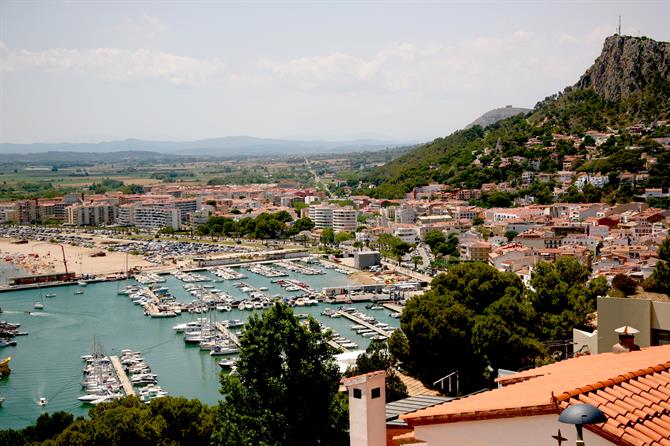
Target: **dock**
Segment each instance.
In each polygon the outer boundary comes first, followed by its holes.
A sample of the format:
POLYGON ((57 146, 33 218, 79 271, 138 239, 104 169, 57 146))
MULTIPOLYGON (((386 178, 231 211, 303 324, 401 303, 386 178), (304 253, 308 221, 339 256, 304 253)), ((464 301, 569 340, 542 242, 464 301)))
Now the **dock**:
POLYGON ((387 338, 391 336, 391 333, 365 321, 349 313, 339 310, 338 309, 338 314, 354 322, 359 325, 365 326, 365 327, 374 331, 380 335, 387 337, 387 338))
POLYGON ((403 309, 403 306, 393 303, 383 303, 382 306, 387 309, 393 312, 398 313, 402 313, 403 309))
POLYGON ((332 340, 328 340, 327 342, 328 344, 339 352, 344 352, 348 350, 334 341, 332 340))
POLYGON ((124 391, 127 396, 132 396, 136 394, 133 387, 117 356, 110 356, 110 360, 113 366, 124 391))
POLYGON ((238 336, 235 334, 228 328, 222 323, 218 322, 215 323, 216 328, 235 344, 238 347, 240 347, 240 342, 238 336))

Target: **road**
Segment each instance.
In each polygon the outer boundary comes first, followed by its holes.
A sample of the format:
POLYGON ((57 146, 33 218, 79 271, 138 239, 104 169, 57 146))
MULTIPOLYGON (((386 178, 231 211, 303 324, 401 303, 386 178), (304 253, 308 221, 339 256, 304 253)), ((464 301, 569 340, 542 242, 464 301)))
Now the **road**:
POLYGON ((307 168, 314 177, 316 185, 322 184, 324 190, 329 198, 332 196, 331 192, 328 185, 320 180, 318 175, 314 169, 313 169, 309 160, 309 159, 305 158, 305 161, 307 168))

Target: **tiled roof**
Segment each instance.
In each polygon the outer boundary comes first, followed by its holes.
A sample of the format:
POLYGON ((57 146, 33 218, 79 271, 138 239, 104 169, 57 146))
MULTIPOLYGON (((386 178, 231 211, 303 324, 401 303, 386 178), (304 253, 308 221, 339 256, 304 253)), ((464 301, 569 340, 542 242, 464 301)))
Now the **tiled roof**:
POLYGON ((618 444, 641 446, 670 446, 670 344, 622 354, 605 353, 598 355, 574 358, 507 376, 498 380, 504 387, 449 402, 402 416, 410 425, 429 424, 558 413, 571 404, 582 402, 594 405, 607 415, 608 421, 601 425, 589 426, 592 430, 618 444))

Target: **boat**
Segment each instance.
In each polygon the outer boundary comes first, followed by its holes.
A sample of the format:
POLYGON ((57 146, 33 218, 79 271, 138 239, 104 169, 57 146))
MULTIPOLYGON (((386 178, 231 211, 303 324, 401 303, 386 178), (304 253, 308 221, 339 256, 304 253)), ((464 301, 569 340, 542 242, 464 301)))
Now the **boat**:
POLYGON ((84 291, 80 289, 76 290, 74 292, 75 295, 80 295, 84 294, 84 291))
POLYGON ((49 298, 53 298, 57 296, 56 295, 55 293, 49 293, 45 294, 45 297, 49 298))
POLYGON ((16 341, 11 340, 7 338, 2 338, 4 339, 0 339, 0 347, 15 346, 17 345, 16 341))
POLYGON ((81 280, 77 281, 78 286, 87 286, 87 282, 84 280, 81 280))
POLYGON ((218 363, 220 367, 226 369, 230 369, 235 366, 237 359, 238 358, 224 358, 218 363))
POLYGON ((44 304, 41 302, 37 302, 34 304, 34 308, 40 310, 44 309, 44 304))
POLYGON ((235 354, 239 353, 239 348, 231 346, 218 346, 209 352, 210 356, 217 356, 235 354))
POLYGON ((5 398, 1 397, 0 398, 0 407, 2 407, 2 405, 5 400, 5 398))
POLYGON ((39 406, 46 406, 47 402, 47 398, 45 397, 40 397, 38 403, 39 406))

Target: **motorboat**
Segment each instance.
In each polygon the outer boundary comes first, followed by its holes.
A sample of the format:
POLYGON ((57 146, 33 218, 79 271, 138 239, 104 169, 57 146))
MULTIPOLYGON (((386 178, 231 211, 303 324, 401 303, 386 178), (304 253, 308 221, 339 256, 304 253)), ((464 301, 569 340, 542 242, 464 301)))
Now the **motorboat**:
POLYGON ((76 290, 74 292, 75 295, 80 295, 84 294, 84 291, 80 289, 76 290))
POLYGON ((210 356, 218 356, 235 354, 239 353, 239 348, 232 346, 217 346, 217 347, 209 352, 210 356))
POLYGON ((44 309, 44 304, 41 302, 36 302, 33 306, 35 307, 33 308, 40 310, 44 309))
POLYGON ((230 369, 235 366, 237 359, 238 358, 224 358, 218 363, 220 367, 226 369, 230 369))
POLYGON ((47 402, 47 398, 45 397, 40 397, 38 403, 39 406, 46 406, 47 402))
POLYGON ((78 286, 87 286, 87 282, 84 280, 81 280, 77 281, 78 286))
POLYGON ((56 297, 56 294, 54 293, 49 293, 45 294, 45 297, 48 298, 52 298, 56 297))

